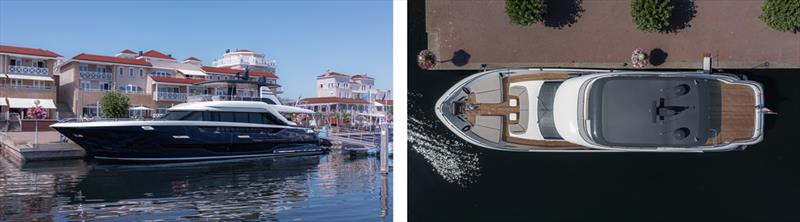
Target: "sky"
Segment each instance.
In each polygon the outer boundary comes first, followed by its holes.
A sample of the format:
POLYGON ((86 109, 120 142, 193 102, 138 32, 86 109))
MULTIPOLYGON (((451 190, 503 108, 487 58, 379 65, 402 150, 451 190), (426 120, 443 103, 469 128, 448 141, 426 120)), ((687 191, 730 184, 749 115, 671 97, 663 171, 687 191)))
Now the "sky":
POLYGON ((316 97, 315 77, 322 74, 327 70, 348 74, 367 74, 376 78, 375 85, 382 89, 392 89, 392 2, 387 0, 325 1, 298 0, 294 1, 146 1, 18 1, 0 0, 0 44, 51 50, 69 59, 81 53, 108 55, 112 56, 124 49, 143 51, 154 49, 182 60, 190 56, 200 57, 204 65, 210 65, 215 58, 221 57, 226 49, 248 49, 260 52, 277 62, 278 83, 282 85, 285 93, 281 96, 290 99, 316 97))

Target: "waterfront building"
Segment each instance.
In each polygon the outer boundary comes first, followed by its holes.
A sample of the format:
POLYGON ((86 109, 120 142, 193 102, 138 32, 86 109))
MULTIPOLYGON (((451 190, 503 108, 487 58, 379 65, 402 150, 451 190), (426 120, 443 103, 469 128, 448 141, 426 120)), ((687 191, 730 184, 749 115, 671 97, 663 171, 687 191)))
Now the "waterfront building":
MULTIPOLYGON (((245 69, 221 67, 203 66, 201 60, 195 57, 190 57, 179 61, 170 54, 165 54, 155 50, 137 52, 126 49, 113 56, 98 55, 82 53, 65 62, 60 67, 60 85, 59 94, 63 95, 59 102, 65 103, 76 116, 90 117, 99 116, 99 101, 106 92, 117 91, 129 97, 131 106, 130 116, 151 116, 165 113, 169 107, 192 100, 192 97, 207 98, 215 96, 230 96, 236 93, 237 99, 245 100, 258 98, 263 90, 258 89, 251 85, 244 84, 236 88, 237 92, 230 92, 229 87, 221 87, 220 84, 194 85, 198 83, 213 80, 225 80, 234 79, 245 73, 245 69)), ((277 83, 277 77, 273 72, 249 70, 249 80, 261 80, 271 84, 265 93, 281 94, 282 90, 277 83)))
POLYGON ((351 115, 356 122, 377 123, 383 119, 392 106, 392 98, 390 90, 383 90, 374 86, 374 78, 365 74, 353 75, 352 76, 336 72, 327 71, 324 75, 317 76, 315 85, 317 97, 301 99, 297 106, 309 109, 324 115, 329 115, 335 113, 346 113, 351 115))
MULTIPOLYGON (((29 48, 13 46, 0 45, 0 131, 3 130, 6 120, 15 120, 26 119, 27 109, 33 107, 38 99, 40 106, 47 110, 47 115, 46 119, 54 119, 58 118, 57 108, 55 102, 57 99, 57 67, 62 56, 54 52, 44 49, 29 48)), ((17 123, 23 122, 21 121, 14 121, 17 123)))

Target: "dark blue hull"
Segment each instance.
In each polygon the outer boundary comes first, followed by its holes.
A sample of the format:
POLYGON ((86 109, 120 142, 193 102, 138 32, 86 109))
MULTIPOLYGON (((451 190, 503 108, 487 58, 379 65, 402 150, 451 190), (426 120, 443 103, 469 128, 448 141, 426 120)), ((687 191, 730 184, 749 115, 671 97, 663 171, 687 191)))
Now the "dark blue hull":
POLYGON ((114 126, 112 127, 53 127, 58 131, 85 149, 88 155, 97 159, 106 159, 130 161, 184 161, 237 158, 272 156, 286 156, 309 155, 322 153, 319 140, 315 133, 310 133, 301 128, 226 127, 212 126, 153 126, 147 130, 140 126, 114 126))

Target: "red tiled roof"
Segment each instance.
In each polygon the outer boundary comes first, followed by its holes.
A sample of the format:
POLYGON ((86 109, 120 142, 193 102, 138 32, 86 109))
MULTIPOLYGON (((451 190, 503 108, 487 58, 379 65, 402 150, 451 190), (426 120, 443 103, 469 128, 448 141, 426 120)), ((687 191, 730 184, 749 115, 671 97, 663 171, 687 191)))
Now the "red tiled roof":
POLYGON ((146 52, 141 56, 149 57, 166 59, 175 60, 175 59, 167 55, 162 53, 155 50, 150 50, 146 52))
POLYGON ((96 55, 90 54, 82 53, 72 58, 78 60, 96 61, 101 62, 117 63, 133 65, 148 66, 153 66, 148 62, 143 60, 127 58, 116 57, 110 56, 96 55))
POLYGON ((244 70, 227 68, 216 67, 206 66, 202 66, 201 69, 206 72, 220 73, 229 74, 235 74, 241 72, 243 73, 244 70))
POLYGON ((151 76, 150 77, 150 78, 157 82, 179 83, 184 84, 192 84, 204 81, 205 80, 195 79, 175 78, 171 77, 151 76))
POLYGON ((188 60, 201 61, 201 60, 195 57, 190 57, 184 60, 188 60))
POLYGON ((375 79, 371 77, 370 77, 365 74, 363 75, 355 75, 351 77, 353 79, 364 78, 371 79, 375 79))
POLYGON ((242 49, 241 49, 236 52, 254 52, 252 50, 242 49))
POLYGON ((300 101, 300 104, 313 104, 334 103, 340 103, 361 104, 369 104, 369 102, 365 100, 359 99, 348 98, 332 97, 317 97, 313 98, 305 98, 300 101))
POLYGON ((317 76, 319 77, 334 76, 348 76, 348 75, 340 73, 334 72, 329 72, 323 75, 317 76))
POLYGON ((41 56, 50 57, 60 57, 62 56, 52 51, 41 49, 28 48, 12 46, 0 45, 0 52, 11 53, 29 55, 41 56))
POLYGON ((273 78, 277 79, 278 78, 273 72, 269 72, 253 71, 251 70, 249 73, 250 75, 255 76, 264 76, 268 78, 273 78))
POLYGON ((120 53, 133 54, 137 54, 136 52, 128 49, 123 49, 125 50, 120 51, 120 53))

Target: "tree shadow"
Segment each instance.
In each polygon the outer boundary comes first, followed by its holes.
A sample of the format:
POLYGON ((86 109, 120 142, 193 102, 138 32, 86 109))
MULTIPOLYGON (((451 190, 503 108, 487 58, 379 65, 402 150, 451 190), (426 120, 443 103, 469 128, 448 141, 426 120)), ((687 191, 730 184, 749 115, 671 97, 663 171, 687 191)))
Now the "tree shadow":
POLYGON ((681 30, 686 28, 691 27, 690 22, 695 16, 697 12, 697 7, 694 3, 695 0, 671 0, 671 4, 673 7, 670 18, 668 19, 669 25, 663 28, 661 31, 667 33, 677 33, 681 30))
POLYGON ((544 17, 544 22, 545 26, 558 29, 562 29, 566 26, 570 26, 576 22, 577 22, 577 18, 581 17, 581 13, 585 11, 581 6, 582 0, 547 0, 547 12, 544 17))
POLYGON ((454 52, 452 59, 450 61, 455 65, 460 67, 465 65, 468 64, 471 55, 462 49, 458 50, 459 51, 454 52))
POLYGON ((666 60, 668 56, 668 53, 659 48, 654 48, 656 49, 651 50, 649 56, 649 63, 654 66, 658 66, 664 63, 665 63, 666 60))

